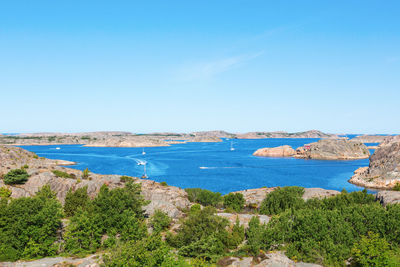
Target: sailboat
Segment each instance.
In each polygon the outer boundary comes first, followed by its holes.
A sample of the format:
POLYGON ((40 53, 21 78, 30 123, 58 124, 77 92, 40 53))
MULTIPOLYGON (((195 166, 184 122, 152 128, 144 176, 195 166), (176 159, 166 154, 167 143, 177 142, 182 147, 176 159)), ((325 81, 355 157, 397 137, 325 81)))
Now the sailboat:
POLYGON ((147 153, 144 151, 144 147, 142 150, 142 155, 145 155, 147 153))
POLYGON ((146 171, 146 163, 148 162, 146 162, 143 164, 144 168, 144 173, 141 178, 144 179, 148 178, 146 171))
POLYGON ((231 142, 231 145, 230 150, 233 151, 236 149, 233 147, 233 142, 231 142))

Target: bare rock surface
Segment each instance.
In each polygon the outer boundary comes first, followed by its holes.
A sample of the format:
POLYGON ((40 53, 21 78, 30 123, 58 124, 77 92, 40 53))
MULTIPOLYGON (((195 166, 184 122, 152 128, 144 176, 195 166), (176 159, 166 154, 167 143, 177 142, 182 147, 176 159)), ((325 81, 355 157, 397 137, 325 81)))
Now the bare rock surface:
POLYGON ((264 254, 263 256, 255 258, 251 257, 242 257, 244 258, 233 257, 225 258, 220 266, 225 266, 254 267, 310 267, 315 267, 322 266, 316 264, 299 262, 295 262, 290 259, 282 252, 278 251, 278 252, 264 254))
POLYGON ((310 159, 329 160, 349 160, 364 159, 369 157, 370 153, 367 147, 363 143, 359 142, 342 139, 322 139, 317 142, 311 143, 303 146, 296 149, 296 158, 310 159))
POLYGON ((255 216, 256 216, 260 219, 260 223, 262 224, 266 224, 269 222, 270 218, 269 216, 265 215, 244 214, 243 214, 226 213, 220 212, 222 213, 217 213, 217 215, 225 218, 228 219, 229 223, 233 226, 236 222, 237 217, 239 220, 239 224, 245 226, 243 227, 248 228, 248 225, 251 219, 255 216))
MULTIPOLYGON (((246 202, 244 203, 248 206, 254 206, 259 207, 262 202, 266 196, 268 194, 272 192, 278 188, 279 187, 274 187, 268 188, 264 187, 266 188, 251 189, 234 192, 235 193, 242 193, 246 202)), ((320 198, 318 199, 329 197, 336 196, 334 195, 340 194, 340 192, 335 190, 328 190, 320 188, 304 188, 304 193, 302 197, 305 201, 306 200, 313 198, 320 198)))
POLYGON ((380 203, 384 205, 391 204, 400 204, 400 191, 379 191, 376 195, 376 199, 380 201, 380 203))
POLYGON ((320 131, 314 130, 310 130, 310 131, 291 133, 286 132, 282 131, 272 132, 251 132, 243 134, 238 134, 235 136, 239 139, 252 139, 273 138, 338 138, 338 136, 334 134, 327 134, 320 131))
POLYGON ((63 257, 43 258, 38 260, 30 261, 5 262, 0 263, 0 267, 62 267, 66 266, 87 267, 100 267, 99 261, 99 257, 96 255, 91 255, 85 258, 80 258, 76 259, 76 258, 63 257))
POLYGON ((388 138, 390 138, 390 136, 376 135, 359 135, 361 136, 357 136, 351 139, 352 141, 356 141, 364 143, 380 143, 384 141, 388 138))
POLYGON ((370 158, 370 162, 368 167, 358 168, 360 169, 356 170, 353 176, 349 181, 354 184, 370 188, 386 189, 390 189, 394 187, 397 183, 400 183, 400 135, 396 135, 386 139, 383 143, 381 143, 374 153, 370 158))
POLYGON ((253 153, 254 156, 269 157, 290 157, 294 155, 295 155, 296 151, 290 146, 289 145, 286 145, 277 147, 269 148, 263 148, 259 149, 253 153))

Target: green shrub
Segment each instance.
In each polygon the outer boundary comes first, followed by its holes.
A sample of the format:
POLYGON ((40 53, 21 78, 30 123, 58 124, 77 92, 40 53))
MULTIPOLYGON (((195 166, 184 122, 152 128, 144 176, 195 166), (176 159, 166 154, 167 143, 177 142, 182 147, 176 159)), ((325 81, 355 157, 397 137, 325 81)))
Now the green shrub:
POLYGON ((88 179, 89 178, 90 170, 89 172, 88 168, 87 168, 83 170, 82 175, 82 179, 88 179))
POLYGON ((189 201, 198 203, 204 206, 217 206, 222 200, 221 194, 217 192, 217 193, 208 190, 197 188, 188 188, 184 190, 188 193, 188 197, 189 201))
POLYGON ((73 216, 79 208, 85 208, 89 201, 89 197, 87 193, 87 186, 77 189, 73 192, 71 187, 67 193, 65 200, 64 208, 64 212, 67 217, 73 216))
POLYGON ((63 171, 57 170, 52 170, 52 173, 58 177, 63 178, 75 178, 75 175, 71 174, 68 173, 63 171))
POLYGON ((201 205, 196 203, 197 204, 193 204, 190 208, 190 213, 195 213, 201 210, 201 205))
POLYGON ((133 177, 123 175, 123 176, 120 177, 120 181, 125 183, 131 181, 135 180, 134 179, 133 177))
POLYGON ((26 169, 28 169, 30 167, 26 164, 21 168, 26 169))
POLYGON ((352 250, 352 265, 359 266, 398 266, 400 263, 400 259, 397 248, 397 252, 391 249, 390 245, 385 239, 378 237, 380 236, 369 231, 367 236, 362 236, 361 240, 355 244, 352 250))
POLYGON ((229 193, 229 194, 224 196, 223 199, 225 208, 232 208, 234 211, 239 212, 243 209, 245 202, 245 198, 244 200, 243 194, 239 193, 229 193))
POLYGON ((192 257, 202 257, 209 260, 215 258, 216 255, 221 255, 229 246, 228 240, 229 234, 226 228, 228 222, 225 218, 215 215, 215 209, 212 207, 206 207, 203 209, 194 213, 190 213, 186 220, 183 221, 181 226, 178 230, 176 235, 167 235, 167 242, 174 247, 178 249, 178 254, 183 256, 192 257))
POLYGON ((393 188, 394 191, 400 191, 400 182, 397 182, 393 188))
POLYGON ((279 187, 275 190, 267 195, 263 201, 260 206, 260 213, 263 214, 270 215, 277 214, 291 208, 297 209, 302 207, 305 203, 301 196, 304 194, 304 188, 295 186, 290 187, 279 187))
POLYGON ((159 210, 156 210, 154 214, 151 218, 150 221, 150 225, 156 233, 158 233, 168 228, 172 220, 171 219, 167 214, 159 210))
POLYGON ((160 182, 160 185, 164 186, 168 186, 168 185, 165 181, 161 181, 163 182, 160 182))
POLYGON ((15 261, 22 258, 30 259, 56 255, 57 250, 57 232, 61 226, 62 209, 60 204, 51 190, 49 186, 45 186, 33 197, 24 197, 3 202, 0 201, 0 261, 15 261))
POLYGON ((9 171, 4 177, 4 183, 7 184, 24 184, 27 180, 28 182, 29 174, 23 169, 16 169, 9 171))
POLYGON ((231 230, 228 237, 228 246, 230 249, 234 249, 244 241, 245 237, 245 233, 244 226, 241 226, 239 220, 238 216, 236 219, 236 221, 231 230))
POLYGON ((253 216, 249 222, 249 226, 246 230, 246 236, 247 240, 246 249, 251 255, 255 256, 259 254, 262 247, 264 247, 263 238, 263 234, 265 231, 265 227, 261 224, 259 219, 257 216, 253 216))
POLYGON ((12 193, 11 190, 6 187, 0 187, 0 198, 6 198, 10 197, 12 193))

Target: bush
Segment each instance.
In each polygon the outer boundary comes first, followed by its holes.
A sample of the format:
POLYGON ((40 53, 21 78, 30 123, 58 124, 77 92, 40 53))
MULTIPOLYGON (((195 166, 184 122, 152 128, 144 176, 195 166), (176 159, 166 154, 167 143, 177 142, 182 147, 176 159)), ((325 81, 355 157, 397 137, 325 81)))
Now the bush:
POLYGON ((10 197, 12 193, 11 190, 6 187, 0 187, 0 198, 6 198, 10 197))
POLYGON ((217 193, 208 190, 197 188, 188 188, 184 190, 188 193, 188 197, 189 201, 198 203, 204 206, 217 206, 222 200, 221 194, 217 192, 217 193))
POLYGON ((60 204, 55 197, 55 194, 51 191, 49 186, 45 186, 33 197, 24 197, 16 199, 12 199, 8 202, 0 202, 0 261, 15 261, 22 258, 26 259, 30 259, 55 255, 57 251, 57 232, 61 226, 62 209, 60 204))
POLYGON ((88 179, 89 178, 90 170, 89 172, 88 168, 87 168, 83 170, 82 175, 82 179, 88 179))
POLYGON ((4 183, 7 184, 24 184, 27 180, 28 182, 29 174, 23 169, 16 169, 9 171, 4 177, 4 183))
POLYGON ((195 213, 190 213, 187 219, 183 222, 176 235, 167 235, 167 241, 168 243, 179 250, 178 254, 183 256, 194 257, 202 257, 209 260, 215 258, 215 256, 220 255, 227 249, 229 245, 228 240, 229 234, 226 228, 228 222, 225 218, 215 215, 215 209, 212 207, 207 207, 195 213))
POLYGON ((304 188, 295 186, 292 187, 279 187, 275 190, 267 195, 263 201, 260 206, 260 213, 263 214, 270 215, 277 214, 291 208, 298 209, 304 206, 304 200, 301 198, 304 193, 304 188))
POLYGON ((168 184, 164 181, 159 183, 161 184, 160 185, 164 186, 168 186, 168 184))
POLYGON ((400 264, 400 258, 393 249, 392 250, 388 242, 384 239, 379 237, 379 235, 369 232, 367 236, 363 236, 360 241, 355 244, 352 250, 352 265, 359 266, 395 266, 400 264))
POLYGON ((159 210, 156 210, 150 221, 150 225, 156 233, 158 233, 168 228, 171 222, 171 218, 165 213, 159 210))
POLYGON ((63 178, 75 178, 75 175, 71 174, 68 173, 63 171, 57 170, 52 170, 52 173, 58 177, 63 178))
POLYGON ((144 200, 140 193, 140 185, 131 183, 126 184, 124 188, 116 188, 111 190, 105 185, 102 186, 99 193, 93 201, 89 201, 85 208, 78 209, 73 217, 71 217, 71 221, 67 228, 65 235, 65 247, 68 252, 77 255, 81 255, 95 252, 97 248, 102 246, 101 240, 102 236, 107 235, 111 240, 104 242, 106 247, 117 237, 122 241, 135 240, 139 239, 146 235, 147 230, 144 224, 144 213, 142 207, 149 203, 144 200))
POLYGON ((134 179, 133 177, 127 176, 123 175, 125 176, 121 176, 120 179, 120 181, 125 183, 131 181, 135 180, 134 179))
POLYGON ((85 208, 89 201, 89 197, 87 193, 87 186, 81 188, 79 188, 73 192, 71 187, 67 193, 65 200, 64 209, 65 215, 68 217, 73 216, 79 208, 85 208))
POLYGON ((227 195, 225 195, 223 199, 225 208, 232 208, 234 211, 239 212, 243 209, 245 202, 245 198, 244 200, 243 194, 239 193, 230 193, 227 195))
POLYGON ((393 188, 394 191, 400 191, 400 182, 397 182, 393 188))

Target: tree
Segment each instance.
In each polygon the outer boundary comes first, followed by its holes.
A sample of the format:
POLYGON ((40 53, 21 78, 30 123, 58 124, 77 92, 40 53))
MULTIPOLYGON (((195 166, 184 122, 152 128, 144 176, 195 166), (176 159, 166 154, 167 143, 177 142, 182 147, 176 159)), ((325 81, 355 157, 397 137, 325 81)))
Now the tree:
POLYGON ((0 202, 0 261, 14 261, 23 258, 28 259, 56 255, 57 250, 57 232, 61 226, 62 209, 61 205, 55 197, 55 194, 51 191, 49 186, 45 186, 33 197, 24 197, 16 199, 12 199, 8 202, 0 202))
POLYGON ((81 188, 79 188, 73 192, 71 187, 67 193, 65 200, 64 209, 65 215, 68 217, 73 216, 78 209, 79 208, 85 208, 89 201, 89 197, 87 193, 87 186, 81 188))
POLYGON ((184 190, 188 193, 188 198, 191 202, 195 202, 200 204, 204 206, 216 206, 220 203, 222 199, 221 194, 217 192, 217 193, 208 190, 197 188, 188 188, 184 190))
POLYGON ((156 233, 158 233, 166 229, 167 229, 171 222, 171 218, 165 213, 159 210, 156 210, 150 221, 150 224, 153 229, 156 233))
POLYGON ((225 208, 230 208, 237 212, 239 212, 243 209, 245 202, 245 198, 244 200, 243 194, 239 193, 229 193, 229 194, 224 196, 223 201, 224 199, 224 204, 225 208))
POLYGON ((8 185, 9 184, 24 184, 27 180, 28 182, 29 175, 25 169, 16 169, 9 171, 4 177, 4 183, 8 185))
POLYGON ((277 214, 291 208, 298 209, 304 205, 304 200, 301 198, 304 193, 304 188, 295 186, 291 187, 279 187, 275 190, 267 195, 263 201, 260 206, 260 213, 263 214, 270 215, 277 214))

